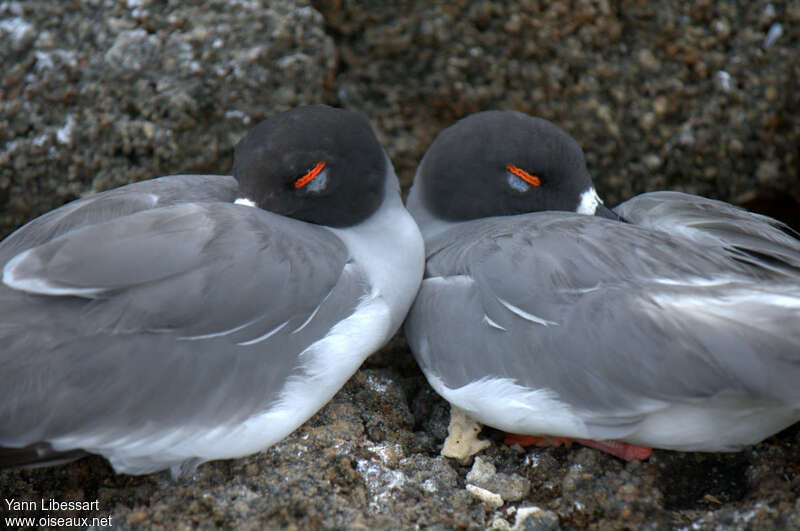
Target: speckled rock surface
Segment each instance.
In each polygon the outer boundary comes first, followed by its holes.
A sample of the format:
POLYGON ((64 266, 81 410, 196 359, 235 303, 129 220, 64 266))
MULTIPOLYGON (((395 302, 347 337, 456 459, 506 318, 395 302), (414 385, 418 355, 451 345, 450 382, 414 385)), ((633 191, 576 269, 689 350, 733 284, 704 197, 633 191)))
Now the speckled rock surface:
POLYGON ((0 2, 0 59, 4 66, 0 74, 0 226, 2 235, 32 217, 82 195, 169 173, 229 173, 234 145, 250 127, 268 115, 302 103, 321 100, 327 84, 335 73, 336 51, 319 12, 303 1, 271 2, 267 8, 257 1, 161 2, 150 0, 89 0, 68 6, 59 2, 28 0, 21 2, 0 2))
MULTIPOLYGON (((178 172, 228 172, 234 143, 260 118, 300 103, 325 102, 359 110, 371 119, 404 184, 410 183, 416 163, 437 132, 465 113, 490 108, 515 108, 554 120, 581 141, 598 188, 611 204, 645 190, 673 188, 762 208, 796 225, 800 181, 800 2, 648 2, 640 1, 402 2, 395 6, 356 0, 264 2, 248 0, 193 3, 147 0, 91 0, 75 3, 0 0, 0 230, 3 234, 36 215, 76 197, 139 179, 178 172)), ((503 504, 496 509, 466 491, 472 466, 438 456, 449 418, 448 407, 428 386, 400 338, 368 361, 330 404, 282 443, 245 459, 203 464, 193 477, 172 481, 166 473, 141 477, 115 476, 103 459, 94 457, 52 469, 0 471, 0 517, 111 517, 115 528, 246 528, 451 529, 800 528, 800 428, 795 427, 739 454, 683 454, 657 450, 646 463, 627 463, 582 447, 524 450, 505 446, 499 433, 484 431, 493 444, 480 455, 483 473, 472 477, 478 487, 502 496, 503 504), (98 501, 97 511, 11 511, 4 500, 98 501)))
POLYGON ((401 177, 410 183, 416 163, 437 132, 465 114, 491 108, 513 108, 555 121, 582 143, 595 184, 611 204, 653 189, 675 189, 741 203, 796 211, 800 194, 800 60, 800 4, 796 2, 665 2, 584 0, 545 2, 526 0, 518 2, 463 1, 453 2, 406 1, 400 10, 379 9, 373 3, 355 0, 318 0, 318 4, 338 44, 341 72, 337 77, 337 102, 362 109, 379 127, 401 177))

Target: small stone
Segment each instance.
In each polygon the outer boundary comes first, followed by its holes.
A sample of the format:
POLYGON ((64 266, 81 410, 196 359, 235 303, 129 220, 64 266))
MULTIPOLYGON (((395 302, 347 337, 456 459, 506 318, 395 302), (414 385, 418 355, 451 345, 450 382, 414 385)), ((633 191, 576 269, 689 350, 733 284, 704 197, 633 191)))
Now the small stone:
POLYGON ((496 472, 495 466, 479 456, 475 458, 472 468, 466 477, 467 481, 474 484, 485 484, 495 476, 496 472))
POLYGON ((651 170, 655 170, 661 167, 662 163, 662 159, 658 155, 650 153, 643 157, 643 161, 646 167, 651 170))
POLYGON ((786 16, 789 21, 796 24, 800 22, 800 3, 794 2, 796 3, 790 3, 786 8, 786 16))
POLYGON ((656 72, 660 70, 661 66, 660 62, 654 55, 650 49, 645 48, 640 50, 637 54, 637 60, 639 64, 647 70, 652 72, 656 72))
POLYGON ((140 507, 136 507, 127 517, 127 523, 131 525, 140 524, 148 519, 148 515, 146 511, 140 507))
POLYGON ((236 500, 233 504, 234 511, 240 515, 247 515, 250 511, 250 507, 248 503, 243 500, 236 500))
POLYGON ((444 443, 441 451, 441 455, 448 457, 459 459, 465 459, 483 450, 491 445, 491 442, 487 440, 480 440, 476 437, 482 428, 481 424, 468 416, 463 410, 451 405, 451 414, 450 423, 448 427, 448 435, 444 443))
POLYGON ((679 143, 683 146, 692 146, 696 141, 692 128, 692 124, 689 122, 685 122, 681 128, 679 136, 679 143))
POLYGON ((515 523, 511 531, 550 531, 559 528, 559 519, 557 514, 551 511, 547 511, 535 506, 530 507, 522 507, 517 509, 515 523))
POLYGON ((509 18, 504 27, 505 31, 511 34, 518 34, 521 30, 522 26, 522 22, 521 18, 518 14, 514 13, 509 18))
POLYGON ((11 39, 11 49, 16 52, 21 52, 28 48, 33 43, 37 36, 36 28, 31 23, 20 17, 14 17, 0 20, 0 36, 4 33, 9 35, 11 39))
POLYGON ((496 516, 490 525, 489 529, 495 531, 511 531, 511 526, 507 520, 499 516, 496 516))
POLYGON ((659 96, 654 99, 653 104, 653 110, 658 117, 663 117, 667 112, 668 106, 668 102, 665 96, 659 96))
POLYGON ((118 70, 137 71, 141 70, 156 59, 161 50, 161 43, 157 36, 149 35, 144 29, 135 29, 120 32, 110 49, 106 52, 104 59, 112 68, 118 70))
POLYGON ((728 146, 730 151, 737 154, 742 153, 744 149, 744 146, 742 142, 738 139, 734 138, 735 139, 731 139, 728 146))
POLYGON ((761 23, 770 23, 775 19, 776 15, 776 11, 774 6, 772 3, 768 3, 764 8, 761 14, 761 23))
POLYGON ((777 40, 782 36, 783 32, 783 26, 779 23, 773 23, 770 27, 766 35, 764 42, 764 47, 768 48, 774 45, 777 40))
POLYGON ((641 117, 639 121, 641 127, 646 131, 650 131, 655 124, 656 118, 655 114, 652 112, 645 112, 641 117))
POLYGON ((490 490, 498 493, 504 500, 512 502, 522 500, 530 494, 531 488, 531 484, 528 479, 516 474, 511 474, 501 473, 496 475, 493 481, 490 485, 490 490))
POLYGON ((483 502, 491 508, 496 509, 500 508, 504 502, 501 496, 490 491, 471 484, 467 484, 466 489, 469 494, 483 502))
POLYGON ((719 37, 725 39, 730 35, 730 25, 726 19, 723 18, 715 20, 713 24, 714 29, 719 37))
POLYGON ((759 184, 766 185, 771 185, 775 184, 779 177, 779 167, 777 161, 771 160, 763 160, 758 166, 756 170, 756 178, 759 184))
POLYGON ((724 92, 730 92, 732 86, 731 77, 728 72, 720 69, 717 73, 716 80, 718 87, 724 92))
POLYGON ((477 455, 472 468, 465 478, 468 482, 497 494, 507 501, 517 501, 522 499, 530 493, 531 485, 528 479, 516 474, 496 473, 496 469, 494 465, 477 455))

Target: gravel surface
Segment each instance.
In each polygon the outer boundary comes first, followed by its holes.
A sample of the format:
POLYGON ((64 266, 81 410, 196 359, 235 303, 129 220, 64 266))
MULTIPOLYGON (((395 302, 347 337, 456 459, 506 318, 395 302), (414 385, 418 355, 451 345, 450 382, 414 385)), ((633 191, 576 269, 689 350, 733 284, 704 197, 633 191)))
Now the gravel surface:
MULTIPOLYGON (((435 2, 412 0, 389 6, 381 2, 338 0, 265 2, 246 0, 193 3, 147 0, 90 0, 75 2, 0 2, 0 235, 69 200, 126 183, 169 173, 228 173, 236 141, 261 118, 301 103, 323 102, 359 110, 371 119, 404 184, 409 185, 417 162, 438 131, 466 113, 492 108, 514 108, 555 121, 582 143, 598 189, 610 205, 645 190, 676 189, 718 198, 770 213, 800 227, 800 2, 618 1, 435 2)), ((474 460, 461 462, 439 456, 449 417, 448 405, 428 387, 400 337, 367 362, 330 404, 283 442, 256 456, 201 465, 194 476, 174 481, 165 473, 139 477, 114 475, 104 459, 93 457, 60 467, 0 472, 3 500, 99 501, 97 510, 12 510, 2 501, 0 516, 111 518, 115 528, 327 528, 384 529, 427 527, 442 529, 800 528, 800 428, 794 427, 738 454, 690 454, 656 451, 646 463, 630 463, 581 447, 521 450, 503 445, 501 435, 487 428, 482 435, 493 443, 474 460)))

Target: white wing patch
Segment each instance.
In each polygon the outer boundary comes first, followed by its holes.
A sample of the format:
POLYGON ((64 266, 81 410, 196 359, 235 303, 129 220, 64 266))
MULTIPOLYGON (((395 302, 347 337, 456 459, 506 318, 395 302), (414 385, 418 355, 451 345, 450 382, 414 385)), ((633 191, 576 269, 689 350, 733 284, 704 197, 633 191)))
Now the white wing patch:
POLYGON ((745 320, 754 314, 754 307, 775 306, 785 309, 800 309, 800 294, 796 286, 775 286, 771 286, 769 292, 757 289, 744 289, 732 290, 724 294, 698 295, 689 296, 683 295, 653 293, 652 299, 659 304, 672 306, 687 310, 697 310, 709 313, 715 311, 720 314, 739 320, 745 320))
POLYGON ((464 285, 468 286, 474 284, 474 279, 467 275, 453 275, 444 277, 446 276, 429 277, 424 279, 424 283, 428 285, 434 285, 438 284, 447 285, 464 285))
MULTIPOLYGON (((328 293, 322 300, 319 304, 311 313, 307 319, 297 328, 290 333, 295 334, 299 332, 305 328, 313 319, 316 315, 321 307, 327 300, 330 296, 334 288, 332 288, 328 293)), ((354 267, 348 262, 343 269, 343 274, 344 274, 354 267)))
POLYGON ((506 331, 506 328, 500 325, 494 321, 486 315, 484 315, 482 322, 483 322, 489 325, 489 326, 502 331, 506 331))
POLYGON ((796 286, 785 286, 770 286, 769 291, 756 288, 731 288, 722 293, 712 293, 706 294, 695 291, 689 294, 653 292, 650 297, 655 306, 645 305, 644 309, 649 312, 653 312, 657 318, 674 315, 691 320, 698 326, 730 327, 731 332, 742 333, 747 328, 754 327, 759 335, 770 334, 796 342, 798 336, 795 328, 787 327, 787 323, 800 320, 800 289, 796 286))
POLYGON ((288 319, 275 328, 264 334, 256 338, 246 341, 237 343, 237 345, 242 346, 247 346, 259 343, 264 341, 268 339, 277 333, 282 329, 288 324, 288 319))
POLYGON ((520 317, 534 323, 542 325, 547 326, 553 325, 558 326, 557 322, 547 320, 534 315, 527 312, 517 307, 498 297, 497 300, 510 311, 520 317))
POLYGON ((241 197, 243 198, 237 198, 234 202, 234 204, 239 205, 251 207, 256 207, 256 203, 253 201, 247 198, 241 197))
POLYGON ((661 278, 653 278, 653 282, 664 285, 684 286, 695 287, 704 287, 717 286, 732 283, 733 279, 722 277, 715 279, 710 279, 699 277, 686 277, 681 279, 661 278))
POLYGON ((260 317, 258 318, 247 322, 243 324, 227 330, 219 332, 200 335, 190 336, 183 336, 177 337, 177 340, 198 340, 209 339, 229 335, 241 330, 255 323, 260 317))
POLYGON ((312 320, 316 315, 320 308, 327 298, 327 295, 320 304, 314 309, 306 320, 297 328, 290 333, 296 334, 306 327, 312 320))
POLYGON ((10 288, 25 292, 43 295, 93 297, 105 291, 105 288, 81 288, 57 285, 42 277, 26 275, 18 270, 25 266, 32 266, 25 261, 39 260, 28 255, 37 248, 33 248, 22 252, 7 262, 3 269, 2 281, 10 288))

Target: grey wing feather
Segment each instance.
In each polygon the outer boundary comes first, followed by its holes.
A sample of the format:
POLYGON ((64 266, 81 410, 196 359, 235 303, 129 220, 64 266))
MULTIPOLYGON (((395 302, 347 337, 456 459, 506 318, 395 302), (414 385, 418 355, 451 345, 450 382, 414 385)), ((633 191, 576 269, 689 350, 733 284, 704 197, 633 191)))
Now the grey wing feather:
POLYGON ((34 219, 11 234, 0 243, 0 264, 4 263, 20 252, 32 247, 42 244, 70 231, 153 208, 188 202, 207 202, 214 201, 231 202, 237 197, 238 185, 233 177, 220 175, 173 175, 134 183, 74 201, 34 219))
POLYGON ((800 276, 763 269, 735 259, 734 254, 711 253, 692 244, 646 228, 569 214, 541 213, 466 224, 429 240, 425 280, 409 317, 406 330, 421 366, 444 380, 452 388, 486 377, 506 377, 532 388, 551 388, 563 400, 590 413, 587 420, 602 437, 619 437, 646 412, 674 401, 689 402, 722 393, 800 404, 800 276), (425 316, 436 316, 434 327, 423 321, 425 316))
POLYGON ((346 247, 329 231, 254 208, 216 202, 197 202, 139 211, 64 231, 50 242, 30 248, 18 264, 17 278, 23 290, 0 285, 0 344, 4 345, 0 355, 0 446, 22 446, 59 438, 91 433, 108 441, 148 435, 173 426, 220 426, 239 422, 275 402, 286 379, 299 370, 298 354, 327 333, 331 325, 351 314, 368 287, 361 270, 350 263, 346 247), (25 279, 63 288, 58 295, 25 291, 25 279))
POLYGON ((621 204, 614 209, 620 216, 636 225, 663 231, 692 241, 700 245, 726 249, 732 256, 763 268, 769 268, 778 271, 789 269, 796 275, 800 270, 800 235, 782 222, 769 217, 749 212, 739 207, 723 202, 679 192, 653 192, 637 196, 621 204))

